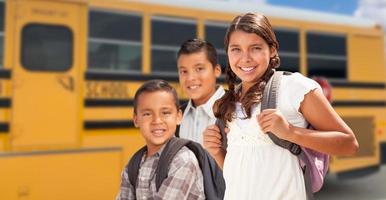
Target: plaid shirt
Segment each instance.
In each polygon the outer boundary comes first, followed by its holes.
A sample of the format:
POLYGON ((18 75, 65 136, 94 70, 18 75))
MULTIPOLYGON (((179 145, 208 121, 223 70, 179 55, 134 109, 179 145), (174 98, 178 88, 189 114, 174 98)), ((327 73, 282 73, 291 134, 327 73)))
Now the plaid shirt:
POLYGON ((152 199, 164 199, 171 200, 176 199, 180 200, 184 199, 193 200, 205 199, 203 180, 203 176, 196 157, 187 147, 183 147, 176 155, 172 161, 168 174, 168 176, 162 183, 158 192, 156 191, 155 180, 155 171, 157 167, 160 156, 163 150, 163 148, 159 151, 150 157, 146 157, 146 153, 141 162, 137 182, 137 186, 134 193, 134 188, 130 183, 128 177, 127 170, 123 169, 120 191, 116 199, 119 200, 152 199))

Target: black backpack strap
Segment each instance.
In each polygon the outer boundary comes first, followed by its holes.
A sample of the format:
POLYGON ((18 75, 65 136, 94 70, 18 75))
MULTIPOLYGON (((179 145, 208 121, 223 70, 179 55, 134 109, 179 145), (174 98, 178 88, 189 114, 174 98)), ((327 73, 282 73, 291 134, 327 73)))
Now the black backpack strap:
MULTIPOLYGON (((125 169, 128 175, 130 184, 135 188, 136 188, 140 165, 143 156, 147 150, 146 146, 144 146, 133 155, 128 164, 126 169, 125 169)), ((135 189, 134 189, 134 193, 135 193, 135 189)))
POLYGON ((179 150, 189 142, 189 140, 173 137, 172 137, 166 145, 163 150, 159 159, 159 160, 156 171, 156 191, 158 192, 159 189, 164 179, 167 178, 170 164, 179 150))
MULTIPOLYGON (((183 103, 180 107, 181 111, 182 109, 182 114, 184 114, 186 108, 189 102, 188 100, 187 102, 183 103)), ((175 136, 177 137, 180 137, 179 132, 180 128, 180 124, 179 126, 178 124, 175 132, 175 136)))
POLYGON ((222 148, 226 150, 227 146, 227 137, 225 132, 225 128, 226 126, 224 122, 220 119, 216 119, 215 124, 215 125, 219 127, 221 135, 222 148))
POLYGON ((221 168, 217 164, 216 162, 204 148, 198 142, 189 141, 186 145, 196 156, 202 172, 204 181, 204 190, 206 199, 211 200, 223 200, 224 198, 226 186, 225 187, 225 182, 221 168))
MULTIPOLYGON (((269 81, 266 86, 263 94, 263 98, 261 104, 261 111, 268 109, 276 108, 277 106, 278 90, 280 86, 281 76, 287 72, 280 71, 276 71, 273 75, 269 81)), ((292 153, 295 155, 299 155, 301 153, 301 149, 300 146, 294 143, 278 138, 277 136, 270 132, 268 132, 268 135, 275 144, 287 149, 292 153)))
POLYGON ((219 167, 216 162, 209 154, 200 144, 187 139, 177 138, 173 137, 168 143, 165 147, 160 157, 156 171, 156 190, 158 191, 164 179, 167 178, 169 169, 170 169, 170 164, 180 149, 185 146, 191 150, 195 155, 197 159, 203 174, 204 184, 204 190, 206 199, 211 200, 221 200, 224 198, 225 190, 225 181, 223 177, 222 171, 219 167))

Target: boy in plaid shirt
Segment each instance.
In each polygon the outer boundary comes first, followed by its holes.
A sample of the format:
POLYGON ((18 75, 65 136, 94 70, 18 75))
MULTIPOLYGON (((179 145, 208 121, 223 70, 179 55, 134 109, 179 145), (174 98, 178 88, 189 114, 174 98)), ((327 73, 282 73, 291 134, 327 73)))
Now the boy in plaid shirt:
POLYGON ((139 129, 146 142, 147 149, 141 161, 136 185, 130 184, 128 166, 123 170, 120 191, 116 200, 147 199, 205 199, 203 179, 202 173, 196 157, 193 152, 186 147, 181 148, 171 162, 167 177, 162 183, 158 191, 156 189, 155 178, 155 173, 160 156, 165 146, 174 135, 177 126, 180 122, 182 117, 182 113, 179 107, 176 90, 166 82, 161 80, 153 80, 145 83, 137 90, 134 100, 134 123, 139 129))

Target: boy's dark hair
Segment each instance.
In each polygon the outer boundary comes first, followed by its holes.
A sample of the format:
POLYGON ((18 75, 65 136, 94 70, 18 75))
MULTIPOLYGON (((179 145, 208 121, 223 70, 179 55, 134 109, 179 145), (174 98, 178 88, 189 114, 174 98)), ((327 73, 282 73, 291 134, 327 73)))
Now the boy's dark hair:
POLYGON ((179 109, 179 103, 177 93, 175 89, 167 82, 163 80, 152 80, 145 82, 136 92, 134 98, 134 112, 136 115, 136 108, 137 110, 139 96, 143 93, 146 93, 160 91, 164 91, 169 93, 172 94, 177 110, 179 109))
POLYGON ((199 51, 204 51, 206 54, 207 58, 210 62, 212 64, 213 68, 218 64, 218 58, 217 53, 215 48, 211 43, 201 39, 195 38, 194 39, 190 39, 186 41, 181 45, 179 50, 177 54, 177 59, 182 55, 186 55, 201 52, 199 51))

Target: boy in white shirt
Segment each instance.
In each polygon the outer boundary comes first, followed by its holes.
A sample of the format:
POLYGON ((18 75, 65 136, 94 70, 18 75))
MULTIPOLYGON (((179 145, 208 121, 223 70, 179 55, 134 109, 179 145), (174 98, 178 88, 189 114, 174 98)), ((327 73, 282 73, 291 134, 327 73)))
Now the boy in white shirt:
POLYGON ((213 45, 206 41, 199 39, 191 39, 184 42, 181 46, 177 56, 177 63, 179 75, 179 82, 184 91, 190 98, 183 112, 183 118, 180 126, 179 137, 189 139, 199 143, 203 145, 203 133, 207 126, 215 123, 216 119, 213 113, 213 105, 216 100, 223 96, 224 90, 222 86, 216 84, 216 80, 221 74, 221 67, 218 62, 218 58, 217 53, 213 45))

